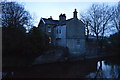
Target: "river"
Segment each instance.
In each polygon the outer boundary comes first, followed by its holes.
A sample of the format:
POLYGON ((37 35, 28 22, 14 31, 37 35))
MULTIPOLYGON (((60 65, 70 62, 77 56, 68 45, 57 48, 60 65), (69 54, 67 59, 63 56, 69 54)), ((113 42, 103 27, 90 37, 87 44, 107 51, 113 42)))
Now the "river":
POLYGON ((16 70, 10 71, 3 70, 3 74, 2 72, 3 78, 9 78, 7 77, 12 78, 87 78, 85 79, 94 78, 94 79, 101 78, 107 78, 120 79, 120 64, 118 60, 120 58, 116 57, 109 57, 111 58, 103 59, 93 59, 77 61, 69 62, 68 61, 64 62, 48 63, 44 64, 40 64, 34 65, 28 68, 17 68, 16 70))

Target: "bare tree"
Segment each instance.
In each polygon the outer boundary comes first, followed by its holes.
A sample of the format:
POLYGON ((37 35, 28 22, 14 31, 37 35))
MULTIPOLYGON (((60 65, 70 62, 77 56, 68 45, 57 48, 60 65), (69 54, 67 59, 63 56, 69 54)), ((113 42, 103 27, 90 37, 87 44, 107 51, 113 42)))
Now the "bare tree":
POLYGON ((32 19, 29 13, 29 12, 24 9, 23 5, 21 5, 16 2, 2 2, 2 26, 4 27, 8 27, 8 26, 12 27, 16 27, 23 26, 21 27, 30 26, 32 25, 31 22, 32 24, 31 19, 32 19))
POLYGON ((81 14, 81 19, 82 21, 85 25, 86 39, 88 40, 89 34, 89 21, 86 15, 81 14))
POLYGON ((112 8, 107 5, 103 4, 92 4, 92 6, 90 7, 85 15, 85 16, 82 17, 82 21, 83 19, 87 24, 85 25, 89 24, 88 25, 90 28, 90 32, 94 33, 96 36, 98 42, 98 40, 99 34, 100 36, 104 36, 105 32, 108 28, 108 25, 110 21, 113 14, 112 8))
POLYGON ((112 11, 114 11, 113 20, 113 26, 118 30, 116 31, 120 32, 120 3, 119 1, 117 6, 114 6, 114 10, 112 11))
POLYGON ((103 40, 105 32, 106 31, 112 27, 107 25, 111 24, 113 14, 114 14, 113 8, 107 5, 104 5, 103 3, 101 10, 101 25, 100 25, 102 29, 101 30, 101 35, 103 40))

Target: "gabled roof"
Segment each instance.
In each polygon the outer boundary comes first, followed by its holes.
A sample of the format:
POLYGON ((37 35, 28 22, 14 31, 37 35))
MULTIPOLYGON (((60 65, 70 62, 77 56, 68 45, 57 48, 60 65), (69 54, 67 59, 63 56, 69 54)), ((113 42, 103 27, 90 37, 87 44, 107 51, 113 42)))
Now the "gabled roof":
POLYGON ((41 18, 41 19, 44 23, 45 24, 52 24, 57 25, 59 21, 58 20, 54 20, 50 18, 46 19, 47 18, 41 18))
MULTIPOLYGON (((48 18, 41 18, 41 22, 42 20, 44 24, 45 24, 58 25, 64 25, 68 22, 74 18, 71 18, 67 20, 61 22, 58 20, 54 20, 51 18, 46 19, 48 18)), ((85 24, 81 21, 80 19, 81 23, 85 24)))
POLYGON ((68 22, 74 18, 70 18, 70 19, 60 22, 59 21, 59 25, 64 25, 68 22))

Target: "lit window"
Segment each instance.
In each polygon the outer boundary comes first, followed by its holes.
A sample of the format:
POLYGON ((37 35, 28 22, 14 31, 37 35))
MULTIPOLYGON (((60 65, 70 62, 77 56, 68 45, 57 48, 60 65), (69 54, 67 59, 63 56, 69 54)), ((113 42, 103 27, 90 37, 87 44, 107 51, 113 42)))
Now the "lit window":
POLYGON ((49 43, 51 43, 51 37, 49 35, 49 43))

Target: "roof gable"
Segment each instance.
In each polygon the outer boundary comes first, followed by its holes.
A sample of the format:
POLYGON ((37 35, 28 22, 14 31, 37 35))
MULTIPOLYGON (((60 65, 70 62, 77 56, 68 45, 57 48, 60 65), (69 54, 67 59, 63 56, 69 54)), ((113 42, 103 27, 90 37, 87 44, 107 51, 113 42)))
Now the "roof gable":
MULTIPOLYGON (((74 19, 75 18, 71 18, 67 20, 60 22, 58 21, 60 20, 54 20, 50 18, 46 19, 48 18, 41 18, 40 22, 41 20, 44 24, 55 25, 65 25, 70 21, 74 19)), ((79 21, 83 24, 84 24, 80 19, 79 21)))
POLYGON ((57 25, 59 21, 58 20, 54 20, 47 18, 49 19, 44 18, 40 19, 45 23, 43 24, 50 24, 57 25))

